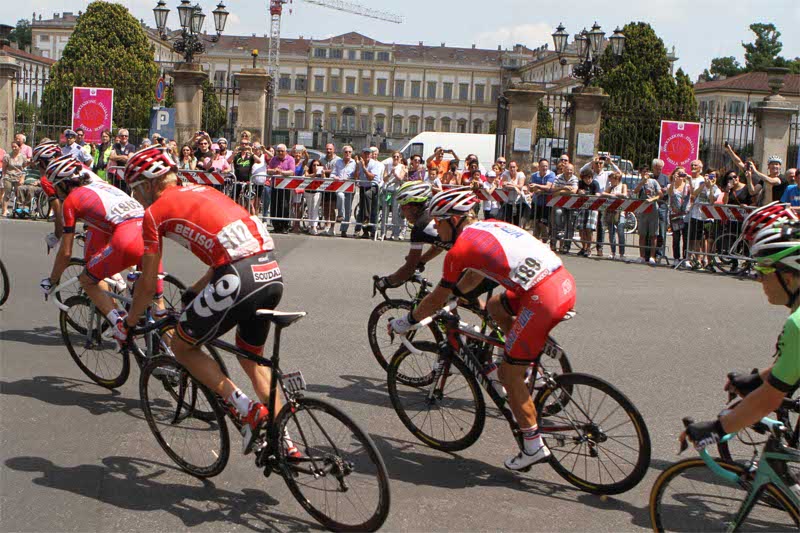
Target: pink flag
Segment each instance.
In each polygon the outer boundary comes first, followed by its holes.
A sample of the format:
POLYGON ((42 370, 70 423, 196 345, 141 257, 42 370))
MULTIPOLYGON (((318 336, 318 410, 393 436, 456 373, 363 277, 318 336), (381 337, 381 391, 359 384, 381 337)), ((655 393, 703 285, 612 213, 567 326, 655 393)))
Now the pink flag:
POLYGON ((111 130, 113 113, 113 88, 73 87, 72 130, 84 129, 86 142, 100 142, 102 130, 111 130))

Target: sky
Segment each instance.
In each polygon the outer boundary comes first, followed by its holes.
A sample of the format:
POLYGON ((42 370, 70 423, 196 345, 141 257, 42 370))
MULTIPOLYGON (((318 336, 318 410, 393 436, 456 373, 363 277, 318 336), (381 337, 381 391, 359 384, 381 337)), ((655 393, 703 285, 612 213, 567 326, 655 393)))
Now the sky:
MULTIPOLYGON (((670 50, 674 45, 679 65, 695 80, 714 57, 734 55, 743 64, 742 42, 751 42, 754 36, 747 26, 754 22, 774 22, 781 33, 784 57, 800 57, 800 0, 681 0, 611 1, 605 4, 588 0, 559 0, 555 2, 539 2, 531 0, 501 0, 493 2, 474 0, 359 0, 366 14, 372 9, 390 11, 405 18, 401 25, 341 12, 299 0, 285 7, 282 23, 282 37, 325 38, 354 30, 382 42, 440 44, 444 42, 447 46, 470 47, 473 43, 483 48, 512 47, 516 42, 532 48, 548 43, 551 49, 553 30, 561 21, 571 35, 597 21, 609 37, 615 28, 632 21, 649 22, 670 50)), ((229 16, 226 34, 268 34, 269 18, 265 0, 226 0, 229 16)), ((28 7, 28 13, 21 13, 16 2, 1 2, 0 22, 13 25, 20 17, 30 17, 33 11, 48 17, 55 12, 84 10, 88 0, 34 0, 28 7)), ((137 17, 154 27, 152 10, 157 0, 118 0, 137 17)), ((217 0, 198 0, 207 15, 206 23, 213 32, 210 13, 217 0)), ((171 11, 168 26, 177 27, 177 0, 167 0, 171 11)))

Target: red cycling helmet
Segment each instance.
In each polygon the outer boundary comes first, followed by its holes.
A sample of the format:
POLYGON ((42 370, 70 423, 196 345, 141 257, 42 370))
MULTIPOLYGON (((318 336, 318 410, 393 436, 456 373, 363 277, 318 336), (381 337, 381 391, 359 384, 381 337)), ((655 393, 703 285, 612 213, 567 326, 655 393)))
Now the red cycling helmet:
POLYGON ((140 150, 130 156, 124 169, 125 180, 129 187, 133 187, 145 180, 154 179, 166 175, 169 171, 176 171, 177 165, 166 147, 151 146, 140 150))
POLYGON ((782 223, 799 219, 788 203, 780 203, 776 201, 766 205, 750 213, 743 221, 742 234, 740 238, 751 244, 760 231, 777 223, 782 223))
POLYGON ((32 151, 31 163, 40 163, 46 167, 53 158, 61 156, 62 152, 60 147, 56 141, 46 141, 38 144, 32 151))
POLYGON ((48 165, 45 171, 45 176, 54 188, 64 181, 70 182, 79 183, 83 176, 83 172, 85 168, 80 162, 71 155, 63 155, 52 160, 48 165))

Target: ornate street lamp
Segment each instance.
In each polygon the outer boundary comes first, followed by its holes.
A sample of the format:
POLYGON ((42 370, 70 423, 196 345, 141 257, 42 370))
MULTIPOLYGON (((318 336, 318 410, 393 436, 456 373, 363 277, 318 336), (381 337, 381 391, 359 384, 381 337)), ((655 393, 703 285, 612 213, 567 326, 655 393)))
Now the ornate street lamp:
POLYGON ((226 24, 228 13, 222 0, 213 12, 214 23, 216 34, 209 39, 202 36, 203 27, 206 16, 199 4, 192 6, 190 0, 182 0, 177 9, 181 28, 180 35, 173 37, 167 34, 167 21, 170 9, 166 7, 166 0, 158 0, 157 6, 153 10, 157 29, 162 40, 173 42, 172 46, 174 51, 183 55, 185 63, 191 63, 196 55, 205 53, 204 41, 213 43, 218 42, 226 24))
MULTIPOLYGON (((594 78, 603 72, 598 63, 600 55, 606 43, 610 44, 614 56, 619 57, 623 54, 625 45, 625 36, 619 28, 615 29, 614 34, 607 40, 599 24, 595 22, 590 31, 584 29, 574 36, 575 48, 578 61, 573 68, 572 76, 583 81, 584 86, 588 86, 594 78)), ((565 56, 568 44, 568 34, 563 25, 561 23, 552 35, 556 51, 559 56, 561 65, 567 65, 567 60, 565 56)))

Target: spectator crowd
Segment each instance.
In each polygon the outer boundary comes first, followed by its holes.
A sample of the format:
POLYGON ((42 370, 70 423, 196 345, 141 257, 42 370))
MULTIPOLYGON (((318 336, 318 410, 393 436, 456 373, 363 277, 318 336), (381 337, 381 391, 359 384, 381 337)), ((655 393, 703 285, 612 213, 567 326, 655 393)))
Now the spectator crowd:
MULTIPOLYGON (((489 164, 471 153, 462 159, 453 149, 438 146, 429 158, 395 152, 382 163, 378 148, 326 145, 323 153, 308 150, 304 145, 263 145, 249 131, 242 131, 233 143, 198 130, 191 142, 182 146, 157 134, 135 146, 129 142, 129 131, 121 127, 115 135, 104 130, 99 143, 86 142, 84 130, 64 130, 62 154, 71 154, 107 181, 125 190, 124 182, 112 168, 122 167, 137 149, 157 144, 169 150, 181 170, 214 172, 229 176, 221 187, 252 214, 269 218, 275 233, 304 232, 314 235, 402 240, 410 232, 394 197, 401 183, 418 180, 431 184, 434 193, 448 187, 469 186, 485 198, 475 214, 481 218, 502 220, 526 228, 557 251, 567 254, 574 245, 579 256, 626 260, 628 230, 635 225, 638 233, 638 262, 653 264, 668 257, 668 236, 672 237, 671 261, 695 269, 711 269, 714 240, 721 232, 738 233, 738 222, 718 223, 708 217, 701 206, 719 204, 749 207, 781 201, 800 209, 800 176, 794 167, 784 172, 781 158, 770 156, 765 174, 751 159, 744 160, 726 143, 725 147, 734 167, 706 169, 700 159, 664 174, 664 162, 656 159, 633 175, 624 175, 610 155, 601 153, 577 169, 565 153, 556 160, 554 169, 548 159, 540 159, 526 175, 517 162, 501 156, 489 164), (655 204, 649 212, 637 214, 602 210, 550 208, 547 200, 562 195, 587 195, 604 198, 636 199, 655 204), (347 180, 354 183, 354 194, 331 190, 275 188, 276 177, 324 178, 331 182, 347 180)), ((10 199, 16 196, 17 215, 30 214, 30 202, 40 191, 37 175, 26 172, 32 152, 24 134, 19 133, 7 153, 2 148, 3 216, 11 216, 10 199)))

